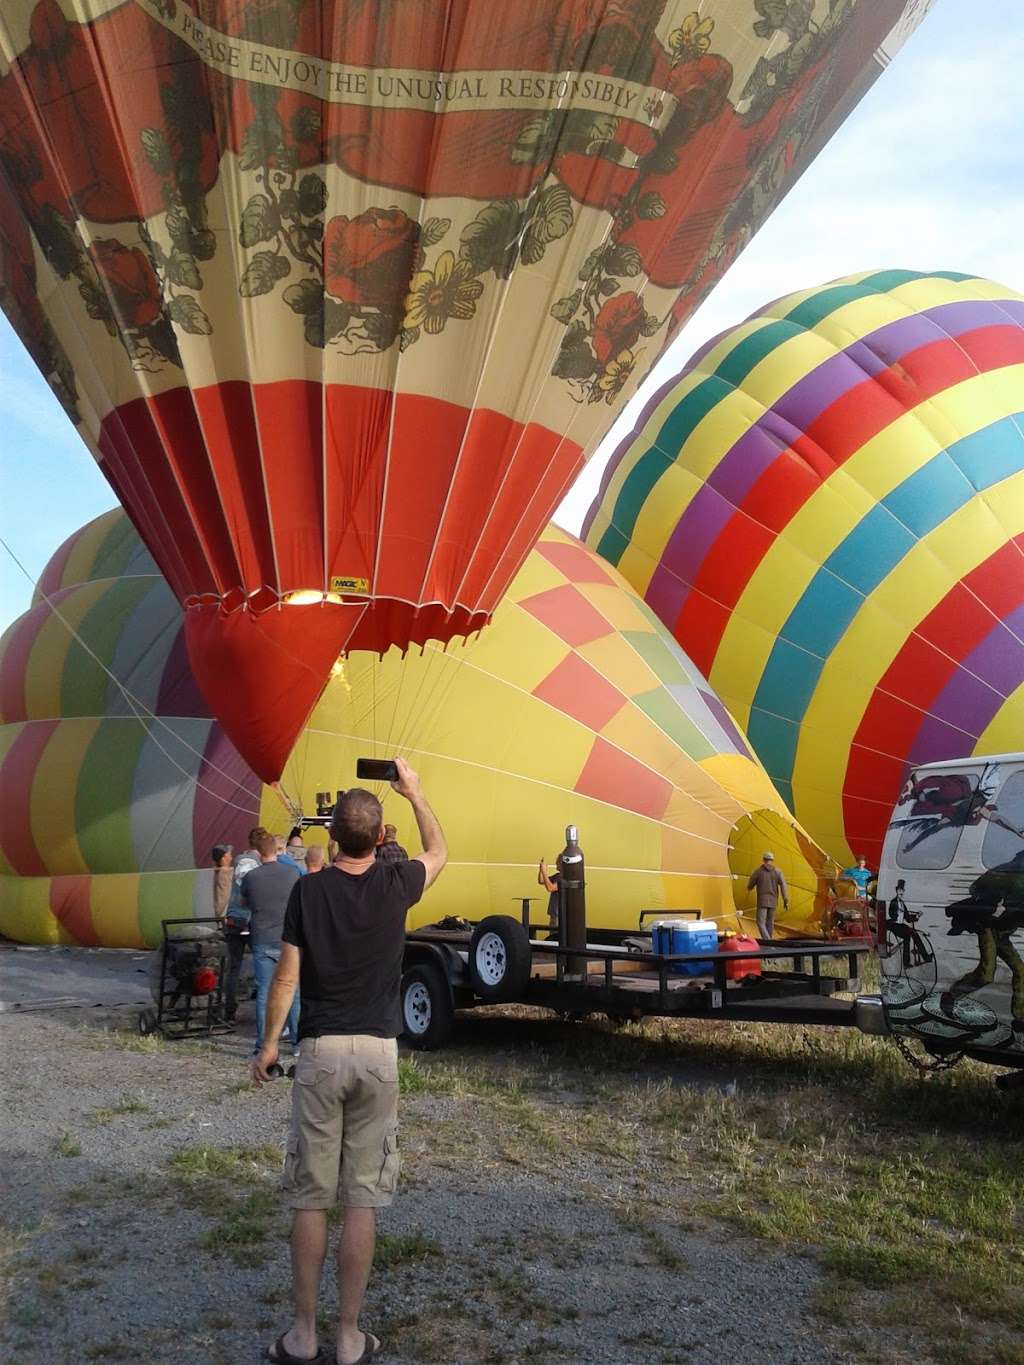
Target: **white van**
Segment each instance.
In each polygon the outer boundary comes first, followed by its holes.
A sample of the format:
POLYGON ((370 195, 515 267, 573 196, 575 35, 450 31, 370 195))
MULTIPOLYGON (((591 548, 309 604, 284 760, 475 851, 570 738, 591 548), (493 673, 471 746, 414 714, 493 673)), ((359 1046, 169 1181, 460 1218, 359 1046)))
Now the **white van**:
POLYGON ((1024 752, 932 763, 913 769, 902 788, 885 837, 877 893, 886 927, 878 942, 882 969, 882 997, 891 1029, 918 1037, 932 1053, 962 1052, 998 1061, 993 1053, 1008 1052, 1017 1063, 1024 1048, 1024 752))

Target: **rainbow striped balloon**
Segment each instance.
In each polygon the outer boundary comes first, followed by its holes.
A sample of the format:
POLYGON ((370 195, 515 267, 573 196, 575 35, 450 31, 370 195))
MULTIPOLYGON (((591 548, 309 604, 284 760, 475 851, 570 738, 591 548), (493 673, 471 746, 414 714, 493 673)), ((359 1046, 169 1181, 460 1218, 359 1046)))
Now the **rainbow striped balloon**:
POLYGON ((961 274, 890 270, 853 276, 779 300, 706 345, 647 405, 636 428, 615 452, 583 532, 589 544, 618 568, 664 621, 743 727, 772 779, 809 833, 837 856, 877 858, 888 817, 906 770, 914 763, 1021 748, 1024 734, 1024 298, 993 283, 961 274))

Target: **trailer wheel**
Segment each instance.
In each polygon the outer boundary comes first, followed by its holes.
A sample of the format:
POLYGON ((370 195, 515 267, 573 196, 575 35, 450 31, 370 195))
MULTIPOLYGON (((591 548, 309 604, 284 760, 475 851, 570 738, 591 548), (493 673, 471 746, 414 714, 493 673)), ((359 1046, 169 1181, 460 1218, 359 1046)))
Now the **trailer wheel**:
POLYGON ((137 1023, 138 1031, 139 1035, 144 1037, 149 1035, 155 1030, 157 1022, 157 1011, 151 1008, 147 1008, 140 1012, 137 1023))
POLYGON ((504 1003, 521 998, 529 980, 532 956, 528 934, 521 923, 509 916, 497 915, 485 918, 475 928, 470 942, 468 966, 474 992, 486 1003, 504 1003))
POLYGON ((415 1050, 431 1050, 443 1046, 453 1031, 454 1015, 450 986, 441 969, 433 963, 425 962, 411 968, 403 974, 401 988, 401 1002, 404 1040, 415 1050))

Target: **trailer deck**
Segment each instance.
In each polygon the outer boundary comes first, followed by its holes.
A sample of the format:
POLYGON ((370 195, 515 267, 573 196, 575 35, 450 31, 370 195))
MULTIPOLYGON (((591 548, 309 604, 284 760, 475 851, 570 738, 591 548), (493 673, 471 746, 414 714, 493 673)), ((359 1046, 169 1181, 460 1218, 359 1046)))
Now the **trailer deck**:
MULTIPOLYGON (((800 1025, 856 1026, 856 1001, 838 998, 839 992, 856 992, 859 985, 858 961, 872 946, 864 940, 836 943, 802 939, 760 943, 758 950, 660 954, 643 948, 641 937, 623 931, 615 943, 568 947, 541 935, 548 932, 548 925, 524 925, 529 949, 529 969, 513 994, 505 996, 501 1002, 545 1007, 571 1017, 602 1013, 619 1023, 649 1016, 693 1017, 800 1025), (760 975, 732 979, 730 965, 755 960, 761 965, 760 975), (681 974, 687 964, 711 962, 711 970, 697 975, 681 974), (844 960, 846 974, 839 976, 823 972, 823 964, 844 960)), ((436 954, 446 965, 454 1009, 497 1001, 483 998, 468 981, 466 972, 474 940, 474 932, 429 926, 407 934, 407 962, 423 962, 425 954, 436 954)))

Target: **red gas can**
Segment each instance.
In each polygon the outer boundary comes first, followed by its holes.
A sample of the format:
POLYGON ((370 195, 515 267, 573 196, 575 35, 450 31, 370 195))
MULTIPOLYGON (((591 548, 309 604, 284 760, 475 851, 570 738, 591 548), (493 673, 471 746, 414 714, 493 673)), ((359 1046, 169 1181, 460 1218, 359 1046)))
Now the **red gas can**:
MULTIPOLYGON (((761 975, 761 964, 760 959, 751 958, 731 961, 727 961, 725 970, 727 979, 736 980, 751 976, 756 977, 761 975)), ((759 946, 755 939, 745 934, 729 934, 720 943, 720 951, 726 952, 757 951, 759 946)))

